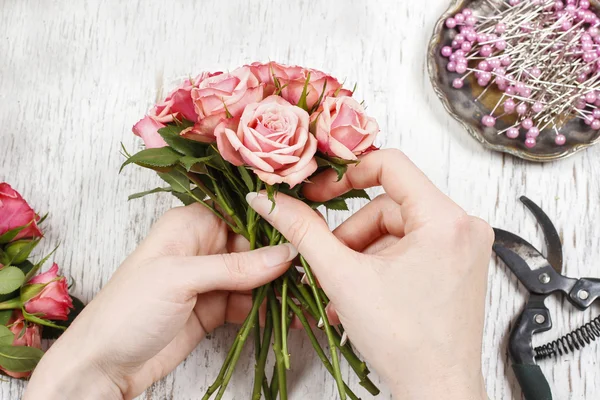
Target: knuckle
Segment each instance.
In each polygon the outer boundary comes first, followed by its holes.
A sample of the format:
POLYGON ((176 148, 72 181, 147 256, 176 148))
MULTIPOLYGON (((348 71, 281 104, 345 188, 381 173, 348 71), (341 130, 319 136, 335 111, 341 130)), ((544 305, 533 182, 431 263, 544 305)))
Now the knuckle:
POLYGON ((495 239, 495 234, 490 224, 484 220, 480 218, 476 217, 471 217, 472 230, 476 235, 478 237, 487 245, 485 246, 491 247, 495 239))
POLYGON ((244 270, 245 263, 244 258, 241 254, 221 254, 222 261, 230 280, 235 283, 239 283, 243 280, 244 274, 244 270))
POLYGON ((302 218, 296 218, 289 224, 288 236, 290 237, 286 238, 297 248, 302 248, 310 229, 310 223, 306 220, 302 218))

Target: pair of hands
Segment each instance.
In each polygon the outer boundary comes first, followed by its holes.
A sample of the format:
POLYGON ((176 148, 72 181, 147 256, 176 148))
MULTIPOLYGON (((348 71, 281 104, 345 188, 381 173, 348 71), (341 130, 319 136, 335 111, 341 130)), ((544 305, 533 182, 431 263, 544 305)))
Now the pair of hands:
POLYGON ((378 197, 352 216, 332 233, 323 219, 301 201, 278 194, 275 209, 264 194, 249 194, 248 199, 251 206, 293 243, 249 252, 240 238, 228 233, 225 224, 198 205, 172 209, 157 223, 147 238, 125 262, 106 286, 48 352, 36 369, 24 399, 50 398, 74 398, 131 399, 174 369, 198 344, 206 334, 226 322, 241 323, 251 306, 251 296, 244 291, 265 284, 282 274, 299 251, 311 265, 353 344, 387 383, 397 399, 486 399, 481 369, 481 343, 488 264, 494 233, 485 222, 469 216, 442 193, 398 150, 384 150, 366 156, 338 182, 332 170, 319 175, 305 189, 305 196, 315 201, 324 201, 356 188, 383 186, 387 194, 378 197))

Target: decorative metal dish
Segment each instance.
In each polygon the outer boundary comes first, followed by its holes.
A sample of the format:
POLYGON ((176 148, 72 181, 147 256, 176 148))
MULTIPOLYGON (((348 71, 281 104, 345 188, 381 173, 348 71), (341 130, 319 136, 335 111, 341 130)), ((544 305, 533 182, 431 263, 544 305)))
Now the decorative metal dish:
MULTIPOLYGON (((498 132, 510 127, 514 121, 499 119, 496 128, 487 128, 481 124, 482 117, 489 113, 499 99, 499 91, 491 91, 476 101, 482 90, 472 81, 466 80, 463 88, 459 90, 453 88, 452 81, 460 75, 446 70, 447 60, 441 54, 442 47, 451 43, 455 34, 454 30, 446 29, 445 24, 446 19, 468 6, 477 15, 491 15, 495 12, 494 5, 502 5, 506 0, 453 0, 449 8, 439 20, 436 25, 428 49, 428 68, 431 82, 436 93, 451 116, 461 123, 470 135, 487 148, 497 151, 508 153, 529 161, 544 162, 556 160, 568 157, 599 142, 600 142, 600 131, 595 131, 577 119, 570 120, 561 128, 561 133, 567 137, 566 145, 557 146, 550 135, 545 135, 543 130, 536 146, 530 149, 526 147, 522 139, 511 139, 498 132)), ((591 0, 592 6, 599 10, 599 0, 591 0)))

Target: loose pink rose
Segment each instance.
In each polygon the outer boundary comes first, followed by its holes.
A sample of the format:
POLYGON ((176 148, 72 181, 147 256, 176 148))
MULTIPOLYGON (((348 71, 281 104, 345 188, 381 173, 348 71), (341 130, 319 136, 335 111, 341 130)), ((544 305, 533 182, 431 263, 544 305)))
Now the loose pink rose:
POLYGON ((336 98, 326 98, 321 106, 311 117, 312 122, 316 121, 315 132, 319 150, 327 155, 341 158, 347 160, 356 160, 357 156, 365 153, 372 149, 373 143, 379 131, 379 127, 375 119, 367 116, 362 105, 350 97, 340 97, 336 98))
POLYGON ((40 218, 20 195, 8 183, 0 183, 0 235, 16 228, 26 226, 13 240, 25 238, 35 238, 42 237, 43 235, 36 223, 40 218))
MULTIPOLYGON (((41 349, 41 328, 39 325, 31 323, 26 323, 20 310, 15 310, 8 324, 10 330, 14 335, 12 346, 26 346, 41 349)), ((1 370, 8 375, 17 379, 29 377, 31 375, 31 371, 27 372, 12 372, 0 367, 1 370)))
POLYGON ((264 64, 258 63, 253 63, 250 67, 259 80, 266 85, 266 93, 271 94, 275 92, 276 88, 274 83, 273 74, 277 77, 282 87, 281 96, 292 104, 297 105, 302 95, 309 72, 310 78, 307 88, 307 105, 309 110, 315 106, 324 90, 325 90, 324 97, 341 96, 352 96, 352 92, 343 88, 339 81, 333 77, 321 71, 294 66, 284 65, 274 62, 264 64))
POLYGON ((46 286, 37 295, 26 302, 24 306, 25 310, 29 313, 39 315, 39 317, 49 320, 67 320, 70 310, 73 306, 72 300, 68 292, 68 288, 66 278, 58 275, 58 267, 55 262, 49 271, 36 276, 27 283, 30 284, 45 284, 46 286))
POLYGON ((176 121, 187 120, 194 123, 195 125, 182 131, 180 135, 186 138, 203 142, 214 142, 214 137, 212 132, 208 136, 201 131, 198 121, 199 117, 192 99, 191 92, 199 83, 206 79, 220 74, 220 73, 213 74, 204 72, 192 80, 186 79, 182 85, 171 92, 163 102, 156 104, 154 108, 144 118, 134 125, 133 129, 133 133, 143 139, 145 144, 146 148, 156 148, 168 146, 158 132, 158 130, 166 126, 166 124, 176 121))
POLYGON ((225 73, 209 77, 200 81, 196 87, 192 89, 191 94, 199 120, 198 129, 203 135, 213 135, 216 126, 229 116, 236 118, 240 117, 248 104, 260 102, 264 97, 263 92, 264 87, 252 73, 250 68, 246 66, 236 69, 229 73, 225 73))
POLYGON ((215 131, 219 151, 225 159, 236 166, 245 165, 252 167, 255 173, 267 184, 286 183, 293 187, 307 178, 318 168, 314 157, 317 147, 317 142, 315 138, 309 131, 309 116, 304 110, 291 104, 278 96, 271 96, 258 103, 248 105, 239 121, 231 119, 226 120, 217 126, 215 131))

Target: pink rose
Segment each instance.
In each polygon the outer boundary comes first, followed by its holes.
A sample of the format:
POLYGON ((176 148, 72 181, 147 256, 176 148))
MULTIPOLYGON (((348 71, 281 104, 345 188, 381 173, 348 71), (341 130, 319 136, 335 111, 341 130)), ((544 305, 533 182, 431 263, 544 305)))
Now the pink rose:
POLYGON ((276 88, 274 83, 273 74, 277 77, 282 87, 281 96, 292 104, 297 105, 300 99, 309 73, 310 73, 310 78, 307 89, 307 103, 309 111, 314 108, 325 89, 324 97, 333 97, 337 91, 337 96, 352 96, 352 92, 343 88, 337 79, 323 72, 313 69, 308 69, 297 66, 290 66, 279 64, 275 62, 271 62, 266 64, 254 63, 250 66, 259 80, 266 85, 266 93, 271 94, 275 92, 276 88))
POLYGON ((198 116, 191 94, 192 89, 205 79, 219 74, 212 74, 204 72, 192 80, 185 80, 183 84, 170 93, 164 101, 155 105, 148 115, 133 126, 133 133, 142 138, 145 144, 146 148, 156 148, 168 146, 167 144, 157 131, 166 126, 166 124, 176 121, 187 120, 194 123, 195 125, 182 131, 180 135, 189 139, 205 142, 211 142, 215 140, 212 131, 208 137, 201 132, 198 122, 198 116))
POLYGON ((236 118, 240 117, 248 104, 260 102, 264 97, 263 92, 264 87, 252 73, 249 67, 245 66, 237 69, 229 73, 225 73, 209 77, 200 81, 196 87, 192 89, 191 94, 199 120, 198 130, 206 135, 213 135, 215 128, 221 121, 229 116, 236 118))
POLYGON ((286 183, 293 187, 307 178, 317 169, 317 164, 314 158, 317 146, 316 138, 309 132, 309 116, 304 110, 291 104, 278 96, 271 96, 258 103, 248 105, 239 121, 231 119, 226 120, 217 126, 215 131, 218 148, 224 159, 237 166, 244 165, 252 167, 255 173, 267 184, 286 183))
POLYGON ((319 151, 328 155, 348 160, 356 160, 357 156, 365 153, 373 149, 372 145, 379 131, 379 127, 375 119, 367 116, 362 105, 350 97, 339 97, 337 98, 326 98, 321 106, 311 117, 311 122, 316 121, 315 130, 319 151))
MULTIPOLYGON (((26 346, 41 349, 41 328, 39 325, 31 323, 26 323, 20 310, 15 310, 8 324, 9 329, 14 335, 12 346, 26 346)), ((27 372, 11 372, 0 367, 1 370, 8 375, 17 379, 29 377, 31 375, 31 371, 27 372)))
POLYGON ((24 307, 27 312, 48 320, 66 320, 71 308, 73 308, 72 300, 68 292, 68 288, 66 278, 58 275, 58 267, 55 262, 50 270, 31 279, 27 284, 45 284, 42 290, 35 296, 26 302, 25 301, 24 307))
POLYGON ((43 235, 36 223, 40 218, 20 195, 8 183, 0 183, 0 235, 16 228, 26 226, 13 240, 25 238, 35 238, 42 237, 43 235))

